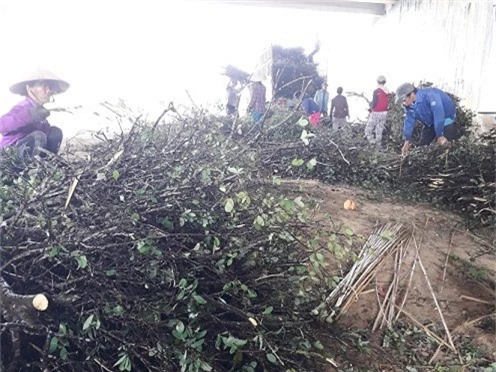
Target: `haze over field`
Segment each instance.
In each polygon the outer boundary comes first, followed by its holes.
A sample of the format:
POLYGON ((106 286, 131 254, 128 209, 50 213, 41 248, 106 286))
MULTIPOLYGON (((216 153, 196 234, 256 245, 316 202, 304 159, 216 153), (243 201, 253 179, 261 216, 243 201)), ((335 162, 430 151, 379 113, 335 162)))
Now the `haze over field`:
POLYGON ((102 2, 92 0, 82 3, 54 0, 43 2, 32 0, 0 3, 0 31, 3 36, 0 42, 2 50, 9 58, 3 58, 0 74, 0 111, 5 112, 20 99, 8 92, 8 87, 28 71, 39 65, 48 68, 71 83, 71 90, 57 98, 57 106, 70 107, 82 104, 85 112, 67 118, 65 114, 53 113, 51 122, 60 122, 64 130, 73 132, 95 124, 95 118, 91 116, 99 102, 121 98, 128 104, 158 113, 169 101, 190 104, 186 89, 197 104, 223 103, 227 79, 220 74, 223 65, 230 63, 249 71, 253 69, 262 50, 272 43, 289 47, 302 46, 308 54, 318 39, 323 47, 314 60, 330 70, 329 81, 331 90, 346 81, 350 90, 355 83, 347 75, 357 77, 355 63, 348 63, 349 72, 337 67, 344 57, 349 57, 356 37, 361 39, 374 20, 368 16, 261 7, 221 5, 210 2, 185 1, 177 2, 149 1, 142 2, 113 0, 102 2), (353 29, 344 41, 343 30, 349 30, 352 23, 353 29))

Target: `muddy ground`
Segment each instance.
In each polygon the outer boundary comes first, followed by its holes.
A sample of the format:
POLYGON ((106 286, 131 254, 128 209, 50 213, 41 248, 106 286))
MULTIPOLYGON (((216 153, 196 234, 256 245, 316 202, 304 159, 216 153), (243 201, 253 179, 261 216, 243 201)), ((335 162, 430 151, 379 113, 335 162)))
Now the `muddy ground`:
POLYGON ((316 181, 288 181, 285 185, 297 192, 314 198, 320 204, 314 218, 324 223, 328 221, 352 228, 354 233, 368 237, 377 227, 389 222, 401 223, 413 227, 415 240, 408 245, 400 274, 402 285, 407 298, 404 307, 409 316, 401 315, 392 328, 385 327, 372 332, 372 327, 379 311, 379 302, 392 278, 393 260, 385 261, 378 274, 335 324, 335 333, 329 336, 329 353, 334 361, 335 367, 330 367, 329 371, 482 371, 496 361, 495 296, 494 277, 496 266, 495 255, 480 253, 491 249, 494 239, 494 229, 488 228, 474 232, 468 230, 461 216, 433 208, 427 204, 410 204, 387 200, 373 200, 368 192, 354 188, 330 186, 316 181), (445 326, 449 332, 457 351, 450 350, 445 346, 441 347, 426 334, 426 328, 449 343, 445 326), (343 205, 348 198, 357 202, 358 210, 344 210, 343 205), (412 269, 417 248, 427 275, 423 273, 418 264, 412 269))

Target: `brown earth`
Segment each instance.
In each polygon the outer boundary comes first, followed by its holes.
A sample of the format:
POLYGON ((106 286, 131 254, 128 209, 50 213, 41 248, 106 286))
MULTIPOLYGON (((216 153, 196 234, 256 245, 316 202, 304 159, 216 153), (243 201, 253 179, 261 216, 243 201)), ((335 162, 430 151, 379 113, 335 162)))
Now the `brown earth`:
POLYGON ((460 216, 436 209, 427 204, 411 204, 382 200, 371 200, 368 193, 358 189, 325 185, 316 181, 289 181, 284 184, 313 198, 320 204, 314 219, 324 223, 331 218, 334 224, 340 223, 353 229, 354 233, 368 237, 377 227, 389 222, 400 223, 413 227, 415 242, 411 241, 407 248, 400 277, 407 298, 404 309, 411 317, 401 315, 396 326, 403 329, 415 326, 416 332, 425 335, 422 325, 448 342, 441 317, 442 315, 456 347, 456 353, 443 346, 436 355, 437 343, 423 344, 418 335, 415 343, 403 342, 411 350, 400 352, 383 346, 386 329, 371 331, 379 310, 378 300, 391 281, 393 268, 393 259, 385 261, 376 277, 337 322, 336 327, 342 335, 348 335, 353 342, 346 342, 341 336, 330 348, 339 371, 405 371, 407 364, 418 371, 432 371, 436 365, 456 365, 463 370, 480 370, 475 366, 475 358, 488 363, 496 361, 495 296, 494 276, 496 267, 494 255, 487 254, 477 257, 481 251, 490 249, 494 239, 494 230, 478 231, 477 235, 467 230, 460 216), (419 250, 419 257, 428 275, 423 274, 417 263, 412 270, 416 250, 415 241, 419 250), (344 210, 343 205, 348 198, 357 202, 358 211, 344 210), (408 280, 413 269, 412 282, 408 280), (433 295, 437 300, 439 307, 434 303, 433 295), (362 348, 355 346, 363 341, 362 348), (433 291, 429 289, 428 280, 433 291))

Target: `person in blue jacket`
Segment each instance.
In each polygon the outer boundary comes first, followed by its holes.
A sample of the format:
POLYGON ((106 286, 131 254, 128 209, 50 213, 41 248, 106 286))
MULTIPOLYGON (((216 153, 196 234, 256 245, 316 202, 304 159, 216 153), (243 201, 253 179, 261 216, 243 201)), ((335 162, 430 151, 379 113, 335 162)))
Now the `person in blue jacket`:
POLYGON ((304 111, 312 125, 317 128, 320 118, 321 114, 319 110, 319 107, 315 101, 306 93, 302 95, 302 91, 298 91, 294 93, 294 98, 301 101, 301 109, 304 111))
POLYGON ((413 133, 416 119, 424 125, 422 131, 419 145, 427 145, 437 139, 437 143, 443 145, 453 140, 457 137, 457 130, 455 122, 456 114, 455 102, 443 91, 437 88, 424 88, 420 89, 416 88, 410 83, 404 83, 397 88, 396 93, 396 104, 402 103, 406 110, 406 116, 404 122, 403 130, 405 142, 402 148, 402 153, 407 153, 411 146, 411 138, 413 133))

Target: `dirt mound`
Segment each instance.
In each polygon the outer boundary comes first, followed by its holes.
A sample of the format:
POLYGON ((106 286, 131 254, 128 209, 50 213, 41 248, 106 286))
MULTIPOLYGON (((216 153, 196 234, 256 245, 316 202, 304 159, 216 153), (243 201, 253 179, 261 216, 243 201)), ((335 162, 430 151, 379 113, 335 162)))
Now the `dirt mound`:
POLYGON ((403 285, 403 292, 407 298, 403 308, 411 317, 401 316, 396 324, 398 329, 388 331, 387 327, 372 333, 370 331, 379 312, 379 304, 390 282, 394 268, 392 260, 385 262, 376 277, 339 320, 337 326, 349 335, 356 347, 345 353, 347 357, 335 358, 344 365, 369 366, 376 370, 405 370, 404 362, 408 359, 403 352, 398 354, 399 344, 408 345, 407 337, 398 330, 405 326, 405 333, 411 336, 415 333, 422 334, 426 329, 448 342, 443 324, 443 318, 456 347, 458 356, 444 347, 438 348, 436 344, 424 345, 417 339, 417 348, 411 351, 424 370, 431 370, 436 363, 465 365, 472 365, 477 357, 482 361, 496 360, 496 338, 494 318, 495 293, 494 288, 495 258, 488 254, 477 257, 490 243, 493 231, 480 231, 478 236, 464 229, 463 221, 456 215, 435 209, 427 204, 410 204, 370 199, 368 194, 358 189, 325 185, 316 181, 290 181, 288 185, 315 198, 320 206, 315 218, 322 221, 330 217, 333 222, 353 229, 354 233, 368 237, 376 227, 388 222, 409 224, 414 226, 414 240, 407 248, 400 278, 403 285), (354 200, 358 206, 358 211, 345 210, 342 205, 348 199, 354 200), (412 269, 416 254, 416 246, 426 274, 417 265, 412 269), (392 340, 395 344, 395 350, 388 350, 392 340), (466 349, 477 350, 471 353, 466 349))

